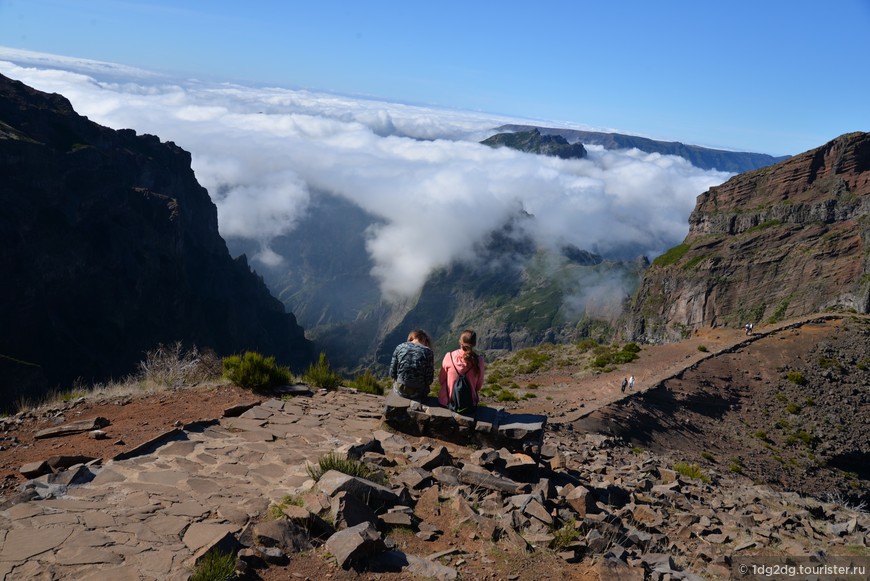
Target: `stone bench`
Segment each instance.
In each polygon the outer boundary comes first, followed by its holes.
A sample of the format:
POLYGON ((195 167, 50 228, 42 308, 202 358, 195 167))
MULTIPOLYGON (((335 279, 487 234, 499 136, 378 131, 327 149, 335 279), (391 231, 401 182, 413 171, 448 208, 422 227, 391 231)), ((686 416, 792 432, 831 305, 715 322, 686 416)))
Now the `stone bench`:
POLYGON ((474 417, 460 415, 440 406, 436 398, 428 397, 420 402, 408 399, 390 391, 385 398, 384 420, 389 425, 402 432, 419 436, 428 436, 461 444, 495 448, 506 448, 512 452, 522 452, 535 457, 539 456, 543 442, 547 416, 535 414, 511 414, 500 408, 482 406, 477 409, 474 417))

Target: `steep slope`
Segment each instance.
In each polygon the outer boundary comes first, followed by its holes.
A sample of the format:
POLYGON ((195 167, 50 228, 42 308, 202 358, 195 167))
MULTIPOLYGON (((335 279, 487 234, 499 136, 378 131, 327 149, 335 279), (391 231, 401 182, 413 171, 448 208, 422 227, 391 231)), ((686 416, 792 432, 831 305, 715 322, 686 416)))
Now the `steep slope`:
POLYGON ((796 323, 774 334, 747 338, 745 343, 711 356, 642 394, 601 408, 575 424, 575 430, 597 430, 622 436, 646 448, 683 457, 687 461, 705 466, 715 466, 790 490, 823 498, 831 494, 857 504, 870 502, 870 423, 866 422, 870 408, 870 319, 853 315, 827 316, 802 324, 796 323))
POLYGON ((0 244, 0 330, 0 378, 4 404, 49 388, 67 388, 77 377, 89 381, 131 373, 147 349, 178 340, 224 354, 252 348, 299 368, 311 358, 311 346, 296 321, 250 269, 243 257, 233 261, 218 231, 216 208, 192 173, 190 153, 150 135, 137 136, 133 130, 113 131, 76 114, 65 97, 39 92, 0 75, 0 244))
POLYGON ((599 145, 607 149, 626 149, 635 148, 648 153, 659 153, 665 155, 676 155, 684 158, 697 167, 703 169, 709 169, 737 173, 754 170, 785 160, 789 156, 777 157, 759 153, 726 151, 685 144, 678 142, 665 142, 637 136, 559 128, 539 128, 527 125, 505 125, 497 128, 498 131, 525 132, 538 129, 543 136, 559 136, 572 143, 580 143, 588 145, 599 145))
POLYGON ((740 175, 698 197, 696 208, 689 217, 690 231, 683 243, 656 259, 639 288, 626 319, 626 335, 649 341, 676 340, 697 327, 757 323, 829 309, 853 310, 863 313, 870 311, 870 133, 851 133, 840 137, 819 148, 794 157, 780 164, 740 175))

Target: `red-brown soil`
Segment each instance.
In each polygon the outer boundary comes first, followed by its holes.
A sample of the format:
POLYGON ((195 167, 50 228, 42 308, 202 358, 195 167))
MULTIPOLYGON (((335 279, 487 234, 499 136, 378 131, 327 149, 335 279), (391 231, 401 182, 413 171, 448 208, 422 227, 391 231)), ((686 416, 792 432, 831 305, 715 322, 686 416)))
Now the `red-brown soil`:
MULTIPOLYGON (((122 395, 94 395, 56 406, 49 411, 42 408, 25 415, 16 426, 14 416, 5 420, 6 429, 0 442, 0 497, 10 497, 25 480, 18 471, 23 464, 59 455, 80 455, 108 459, 162 434, 181 424, 220 418, 226 408, 244 403, 251 403, 262 398, 232 385, 204 387, 122 395), (90 439, 86 433, 34 441, 33 435, 39 430, 73 420, 105 417, 111 422, 104 430, 109 437, 101 440, 90 439)), ((619 386, 623 377, 634 375, 636 379, 635 391, 641 391, 691 366, 702 358, 746 339, 743 329, 704 329, 682 342, 643 347, 639 359, 608 373, 593 374, 579 365, 561 367, 514 379, 522 386, 534 381, 538 386, 535 399, 509 404, 512 409, 547 414, 554 423, 566 423, 623 398, 619 386)), ((463 578, 534 580, 542 578, 586 581, 600 578, 602 563, 590 561, 568 566, 554 553, 542 550, 529 555, 480 537, 476 528, 462 522, 462 517, 445 502, 440 514, 427 515, 427 519, 439 525, 445 533, 435 541, 422 541, 410 531, 397 530, 389 536, 399 550, 424 557, 457 546, 464 547, 466 552, 443 557, 440 562, 457 568, 463 578)), ((395 573, 344 571, 337 567, 322 547, 293 556, 287 567, 274 566, 257 571, 252 577, 272 581, 281 579, 382 580, 410 579, 414 576, 395 573)), ((806 326, 777 333, 780 342, 796 341, 801 336, 810 341, 818 340, 817 329, 806 326)), ((746 364, 765 359, 761 353, 741 355, 750 359, 746 364)), ((768 370, 760 372, 762 380, 770 380, 768 370)), ((758 334, 774 329, 756 328, 758 334)), ((788 349, 777 348, 777 353, 787 353, 788 349)))

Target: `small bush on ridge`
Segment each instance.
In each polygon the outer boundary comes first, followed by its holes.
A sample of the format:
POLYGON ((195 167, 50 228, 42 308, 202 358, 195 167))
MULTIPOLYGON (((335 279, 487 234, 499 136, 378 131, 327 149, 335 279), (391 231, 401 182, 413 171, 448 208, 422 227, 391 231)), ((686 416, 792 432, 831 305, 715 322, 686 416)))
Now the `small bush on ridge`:
POLYGON ((236 558, 234 554, 230 553, 223 553, 213 550, 205 554, 195 568, 193 573, 190 577, 190 581, 222 581, 233 578, 235 573, 236 558))
POLYGON ((787 380, 797 385, 804 385, 808 382, 805 377, 801 372, 796 371, 792 371, 787 373, 787 380))
POLYGON ((291 379, 292 375, 289 368, 278 366, 274 356, 266 357, 256 352, 249 352, 240 355, 233 355, 223 359, 223 375, 241 387, 257 392, 263 392, 272 387, 288 383, 291 379))
POLYGON ((157 384, 175 388, 195 385, 202 382, 218 378, 221 374, 221 361, 212 350, 200 351, 195 345, 186 351, 179 341, 170 346, 161 344, 146 353, 146 358, 138 364, 140 378, 145 381, 151 381, 157 384))
POLYGON ((351 476, 367 479, 377 483, 383 483, 383 479, 378 477, 376 472, 360 461, 349 459, 337 453, 332 452, 319 457, 317 465, 308 464, 306 468, 309 475, 313 480, 318 481, 323 474, 331 470, 335 470, 351 476))
POLYGON ((317 363, 312 363, 304 375, 305 382, 311 385, 329 390, 334 389, 342 385, 343 379, 341 375, 332 370, 324 352, 321 352, 317 363))
POLYGON ((700 480, 706 483, 710 483, 710 477, 704 473, 698 465, 694 464, 680 463, 676 463, 673 467, 674 471, 684 476, 691 478, 700 480))
POLYGON ((366 369, 365 373, 356 375, 351 382, 350 386, 361 392, 379 395, 383 395, 385 391, 384 387, 374 374, 370 370, 366 369))

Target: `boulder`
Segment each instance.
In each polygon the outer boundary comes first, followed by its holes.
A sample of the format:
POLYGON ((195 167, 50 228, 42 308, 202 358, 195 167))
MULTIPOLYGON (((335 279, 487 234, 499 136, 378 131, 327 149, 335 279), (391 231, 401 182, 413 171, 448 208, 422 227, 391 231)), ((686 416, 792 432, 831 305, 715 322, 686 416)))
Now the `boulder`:
POLYGON ((383 551, 385 547, 383 539, 372 523, 364 522, 337 532, 326 541, 326 548, 342 568, 348 569, 355 565, 368 561, 375 555, 383 551))

